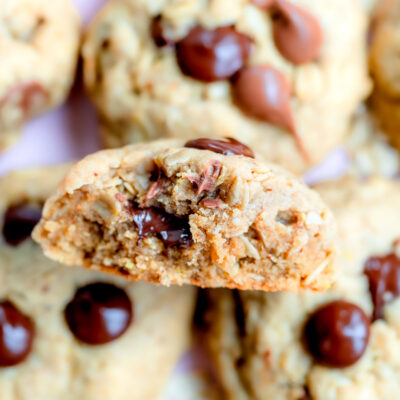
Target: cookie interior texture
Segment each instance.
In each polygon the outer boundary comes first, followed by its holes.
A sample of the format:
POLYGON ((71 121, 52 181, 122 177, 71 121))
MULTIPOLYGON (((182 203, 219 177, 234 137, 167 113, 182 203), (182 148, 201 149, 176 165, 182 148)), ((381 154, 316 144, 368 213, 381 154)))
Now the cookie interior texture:
POLYGON ((43 247, 46 254, 65 264, 75 264, 120 274, 133 279, 141 279, 166 284, 187 283, 210 287, 220 286, 269 290, 309 288, 317 290, 326 289, 332 281, 334 271, 332 267, 335 253, 335 223, 329 210, 315 193, 278 167, 261 163, 246 156, 228 156, 209 151, 182 147, 184 143, 177 141, 162 141, 100 152, 86 158, 72 169, 58 191, 46 204, 42 221, 35 230, 34 237, 43 247))
POLYGON ((219 372, 228 399, 253 400, 273 399, 282 400, 324 399, 385 400, 396 398, 399 391, 400 363, 399 315, 400 305, 400 283, 396 275, 400 267, 398 247, 400 216, 399 208, 400 190, 399 184, 383 179, 373 179, 362 184, 352 179, 319 185, 318 189, 324 199, 332 206, 337 218, 340 241, 337 282, 325 293, 303 292, 297 295, 290 293, 231 292, 224 290, 209 290, 209 300, 212 305, 208 312, 208 342, 219 372), (345 301, 347 306, 361 311, 363 317, 354 319, 353 329, 344 330, 346 323, 333 329, 326 329, 333 321, 325 322, 325 351, 332 352, 329 357, 315 358, 315 348, 309 348, 307 333, 309 322, 317 311, 345 301), (371 280, 369 276, 372 268, 376 276, 371 280), (388 273, 391 269, 394 273, 389 282, 388 273), (336 335, 336 343, 328 341, 336 335), (380 288, 378 298, 374 287, 380 288))
POLYGON ((47 399, 68 400, 82 399, 89 400, 109 400, 114 399, 133 400, 154 399, 159 397, 178 359, 189 344, 191 319, 195 298, 195 290, 191 287, 158 287, 142 282, 129 282, 125 279, 79 268, 64 267, 43 256, 41 248, 33 242, 27 232, 47 198, 68 170, 67 166, 52 167, 14 172, 0 179, 0 282, 0 389, 2 399, 39 400, 47 399), (17 241, 16 230, 11 227, 16 224, 20 235, 17 241))

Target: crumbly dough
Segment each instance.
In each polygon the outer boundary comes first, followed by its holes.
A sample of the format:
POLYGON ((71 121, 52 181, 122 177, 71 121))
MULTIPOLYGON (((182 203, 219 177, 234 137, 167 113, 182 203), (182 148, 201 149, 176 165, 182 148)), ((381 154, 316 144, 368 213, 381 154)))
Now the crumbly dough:
POLYGON ((242 292, 238 295, 244 308, 243 333, 239 332, 232 293, 224 290, 211 292, 215 307, 211 314, 209 341, 228 399, 253 400, 301 400, 305 399, 320 400, 391 400, 400 398, 400 298, 389 300, 383 310, 384 318, 372 322, 369 344, 362 358, 351 367, 340 369, 317 365, 302 345, 302 328, 309 314, 321 305, 335 299, 345 299, 358 305, 371 315, 372 305, 367 279, 363 272, 365 262, 370 256, 385 255, 393 251, 392 243, 400 237, 400 185, 383 179, 372 179, 362 184, 350 178, 320 185, 318 190, 335 211, 338 221, 341 250, 338 260, 339 272, 336 284, 327 293, 311 293, 303 292, 298 295, 287 293, 242 292))
POLYGON ((0 151, 5 149, 14 143, 18 137, 23 124, 28 119, 61 103, 66 97, 73 80, 78 56, 78 50, 80 38, 80 23, 78 15, 70 0, 5 0, 0 2, 0 151))
POLYGON ((372 43, 370 49, 370 67, 372 75, 374 79, 375 87, 371 101, 371 106, 380 120, 382 127, 386 132, 395 146, 400 150, 400 76, 398 72, 400 68, 400 0, 382 0, 376 11, 372 28, 372 43))
POLYGON ((129 143, 163 137, 228 136, 233 137, 255 148, 269 160, 282 165, 293 172, 301 172, 322 159, 326 154, 342 141, 347 131, 350 117, 370 89, 365 58, 367 19, 359 0, 290 0, 316 17, 323 29, 323 43, 321 53, 315 62, 297 65, 286 60, 273 44, 271 19, 266 11, 257 7, 249 0, 214 0, 210 1, 192 0, 183 1, 112 0, 95 20, 88 32, 83 46, 84 78, 87 90, 100 112, 105 144, 110 147, 118 147, 129 143), (208 28, 232 25, 252 39, 254 44, 249 64, 269 64, 284 74, 291 85, 292 93, 290 102, 301 143, 307 155, 302 154, 292 134, 267 123, 248 117, 233 104, 229 81, 205 83, 184 76, 178 67, 174 47, 157 48, 149 34, 151 19, 159 14, 168 26, 168 37, 177 40, 183 38, 194 24, 200 24, 208 28))
MULTIPOLYGON (((0 368, 0 396, 2 400, 109 400, 113 399, 130 400, 154 400, 158 399, 175 364, 189 342, 192 311, 195 293, 193 288, 165 288, 145 283, 130 283, 124 279, 82 269, 64 267, 44 257, 39 246, 29 239, 17 247, 12 247, 0 241, 0 300, 8 299, 34 321, 36 332, 32 351, 26 360, 14 367, 0 368), (64 309, 78 288, 92 282, 103 282, 112 283, 125 290, 133 303, 134 319, 127 331, 119 339, 104 345, 90 346, 77 341, 67 326, 64 317, 64 309)), ((43 202, 66 171, 64 167, 53 168, 13 173, 0 180, 0 210, 1 216, 8 205, 23 202, 43 202)))
POLYGON ((120 149, 102 151, 88 157, 73 167, 58 190, 45 205, 42 221, 35 229, 34 237, 42 246, 46 255, 65 264, 82 265, 88 268, 123 274, 132 279, 143 279, 168 285, 189 283, 206 287, 225 287, 270 290, 326 289, 332 282, 334 271, 332 267, 335 254, 335 223, 331 213, 316 193, 278 167, 243 156, 228 156, 210 151, 183 147, 184 141, 169 140, 128 146, 120 149), (139 226, 134 221, 131 204, 137 204, 139 209, 163 210, 169 214, 185 219, 193 242, 187 246, 168 246, 154 234, 140 236, 139 226), (162 172, 164 182, 159 195, 148 198, 153 183, 150 181, 155 169, 162 172), (208 173, 210 166, 217 172, 212 178, 208 173), (200 186, 205 188, 199 193, 200 186))

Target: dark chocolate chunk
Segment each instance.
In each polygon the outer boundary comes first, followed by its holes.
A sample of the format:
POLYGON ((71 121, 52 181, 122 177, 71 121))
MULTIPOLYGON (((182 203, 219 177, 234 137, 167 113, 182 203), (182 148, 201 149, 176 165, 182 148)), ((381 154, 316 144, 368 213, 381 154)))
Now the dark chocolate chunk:
POLYGON ((31 236, 31 233, 34 227, 39 221, 41 217, 41 210, 39 207, 35 207, 22 203, 17 205, 12 206, 7 209, 4 215, 2 232, 4 240, 10 245, 14 246, 18 245, 31 236))
POLYGON ((270 7, 273 20, 273 34, 275 43, 280 52, 286 59, 295 64, 300 64, 312 62, 319 56, 323 40, 323 35, 321 27, 317 19, 306 10, 295 5, 286 0, 275 0, 270 7))
POLYGON ((65 310, 65 318, 69 328, 77 339, 89 345, 101 345, 112 341, 124 334, 130 325, 133 319, 133 309, 131 300, 124 290, 111 284, 105 283, 93 283, 78 289, 74 297, 67 306, 65 310))
POLYGON ((249 147, 233 138, 227 138, 223 140, 219 139, 201 138, 189 141, 185 145, 185 147, 190 148, 194 148, 202 150, 209 150, 218 153, 230 156, 233 155, 242 155, 247 157, 254 158, 254 153, 249 147))
POLYGON ((131 212, 134 222, 137 226, 140 240, 144 237, 155 235, 161 240, 167 248, 172 246, 189 247, 192 243, 190 228, 188 217, 180 217, 166 212, 158 208, 152 207, 139 207, 134 204, 132 204, 129 211, 131 212))
POLYGON ((176 54, 178 63, 183 73, 193 78, 206 82, 210 82, 227 79, 234 75, 238 71, 242 68, 249 55, 251 47, 251 42, 248 37, 238 32, 232 27, 221 27, 211 30, 196 26, 189 32, 187 36, 177 43, 176 48, 176 54))
POLYGON ((373 320, 375 320, 383 317, 383 308, 386 302, 400 295, 400 259, 393 253, 385 256, 375 257, 369 258, 365 264, 364 272, 368 278, 370 291, 374 306, 373 320))
POLYGON ((368 343, 370 332, 370 321, 368 317, 362 309, 356 305, 342 300, 339 300, 326 304, 315 311, 310 317, 305 325, 304 336, 306 346, 317 362, 335 368, 341 368, 350 366, 357 362, 364 353, 368 343))
POLYGON ((8 367, 16 365, 24 361, 31 351, 35 332, 33 323, 30 318, 25 315, 19 310, 9 301, 0 302, 0 367, 8 367))

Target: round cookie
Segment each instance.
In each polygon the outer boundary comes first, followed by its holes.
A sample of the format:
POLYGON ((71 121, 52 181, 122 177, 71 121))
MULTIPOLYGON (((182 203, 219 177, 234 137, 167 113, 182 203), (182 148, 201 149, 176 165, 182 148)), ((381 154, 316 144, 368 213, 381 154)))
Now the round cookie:
POLYGON ((23 125, 28 119, 60 104, 65 99, 73 81, 77 61, 80 36, 80 24, 78 15, 70 0, 8 0, 0 2, 0 151, 5 149, 16 141, 23 125))
POLYGON ((41 221, 35 229, 34 237, 42 246, 47 256, 67 265, 77 265, 118 274, 123 273, 126 278, 166 284, 190 284, 205 287, 223 287, 259 290, 295 290, 303 289, 326 290, 333 282, 336 239, 335 222, 331 212, 316 193, 290 174, 275 165, 255 160, 251 148, 231 139, 221 140, 202 138, 191 141, 167 140, 131 145, 118 149, 104 150, 88 156, 73 167, 55 193, 46 203, 41 221))
POLYGON ((83 46, 84 76, 87 90, 98 108, 103 126, 105 144, 110 147, 118 147, 128 143, 165 137, 228 136, 241 141, 260 152, 267 159, 282 165, 295 172, 300 172, 319 161, 342 140, 347 130, 349 119, 362 99, 367 95, 370 86, 366 71, 365 54, 366 15, 357 0, 327 0, 320 2, 309 0, 290 0, 256 1, 247 0, 179 1, 114 0, 109 3, 93 22, 83 46))
POLYGON ((57 168, 34 170, 13 173, 0 180, 0 210, 1 216, 0 269, 0 391, 2 400, 68 400, 155 399, 159 397, 176 362, 189 341, 195 293, 194 288, 164 288, 145 283, 130 283, 122 278, 113 277, 94 271, 90 272, 79 268, 66 268, 45 258, 40 249, 29 237, 29 232, 40 217, 40 207, 66 171, 65 167, 57 168))
POLYGON ((361 183, 349 179, 320 185, 318 190, 335 211, 339 227, 341 252, 338 260, 339 272, 336 284, 326 293, 311 293, 303 292, 297 295, 286 293, 235 292, 219 291, 209 292, 215 307, 208 316, 211 320, 209 342, 228 399, 253 400, 305 400, 387 400, 397 398, 400 388, 400 278, 399 236, 400 232, 400 184, 382 179, 374 179, 361 183))
POLYGON ((370 65, 371 73, 374 79, 375 88, 371 100, 371 105, 373 110, 378 117, 382 127, 389 136, 393 144, 400 150, 400 77, 398 72, 400 67, 400 0, 382 0, 377 9, 373 20, 372 41, 370 49, 370 65))

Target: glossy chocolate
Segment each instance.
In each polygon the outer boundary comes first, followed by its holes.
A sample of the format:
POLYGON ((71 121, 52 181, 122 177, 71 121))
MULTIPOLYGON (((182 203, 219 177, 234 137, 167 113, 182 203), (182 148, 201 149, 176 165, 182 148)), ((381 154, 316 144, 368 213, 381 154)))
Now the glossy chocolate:
POLYGON ((129 210, 137 227, 139 240, 145 237, 155 235, 161 240, 167 248, 173 246, 188 247, 192 244, 192 240, 188 218, 189 217, 181 217, 171 214, 166 213, 164 210, 153 207, 139 207, 133 203, 129 210))
POLYGON ((317 19, 306 10, 295 5, 286 0, 275 0, 270 7, 270 11, 273 19, 273 31, 274 41, 281 54, 288 60, 295 64, 303 64, 316 60, 320 54, 323 40, 323 35, 321 27, 317 19))
POLYGON ((236 103, 243 111, 251 116, 280 127, 290 132, 295 132, 294 121, 290 105, 291 95, 291 89, 288 81, 283 74, 271 66, 263 65, 245 67, 237 74, 233 80, 233 96, 236 103))
POLYGON ((383 308, 386 301, 396 298, 400 295, 400 259, 393 253, 388 255, 379 257, 371 257, 365 264, 364 272, 368 278, 370 291, 374 306, 373 319, 375 320, 383 317, 383 308))
POLYGON ((30 318, 25 315, 9 301, 0 302, 0 367, 9 367, 14 366, 24 361, 31 352, 34 338, 34 325, 30 318))
POLYGON ((112 341, 124 334, 130 325, 133 319, 133 309, 131 301, 129 297, 123 289, 108 283, 93 283, 78 289, 74 297, 65 309, 65 318, 69 328, 77 339, 89 345, 101 345, 112 341))
POLYGON ((39 221, 41 217, 41 210, 39 207, 35 207, 22 203, 21 204, 10 206, 6 211, 3 218, 3 223, 2 234, 5 241, 12 246, 17 246, 25 240, 29 238, 34 227, 39 221))
POLYGON ((235 155, 242 155, 247 157, 254 158, 254 153, 249 147, 233 138, 220 139, 200 138, 189 141, 185 144, 185 147, 190 148, 194 148, 202 150, 209 150, 213 152, 230 156, 235 155))
POLYGON ((232 27, 221 27, 211 30, 197 26, 189 32, 187 36, 177 43, 176 48, 176 54, 178 63, 183 73, 195 79, 207 82, 217 81, 227 79, 231 77, 242 68, 249 55, 251 47, 251 42, 248 37, 238 32, 232 27))
POLYGON ((335 368, 341 368, 350 366, 357 362, 364 353, 368 343, 370 332, 370 322, 368 317, 362 309, 356 305, 345 301, 338 300, 327 304, 316 310, 307 321, 304 332, 304 337, 307 347, 317 362, 335 368))

